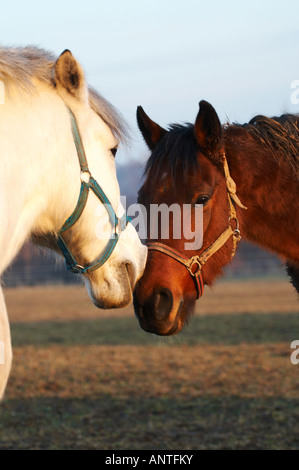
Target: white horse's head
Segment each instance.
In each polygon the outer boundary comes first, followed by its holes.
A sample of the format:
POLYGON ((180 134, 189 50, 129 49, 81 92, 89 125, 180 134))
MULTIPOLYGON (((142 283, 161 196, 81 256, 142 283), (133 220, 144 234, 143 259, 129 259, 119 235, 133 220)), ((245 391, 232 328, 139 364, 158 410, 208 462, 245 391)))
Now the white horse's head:
MULTIPOLYGON (((96 94, 89 91, 81 67, 69 51, 65 51, 56 62, 55 71, 55 81, 57 91, 66 105, 71 109, 76 119, 85 153, 90 174, 86 173, 81 176, 81 180, 89 183, 91 175, 99 186, 105 198, 109 200, 109 207, 97 198, 95 191, 89 190, 87 202, 79 218, 73 226, 63 233, 63 237, 79 265, 83 267, 96 265, 99 261, 103 263, 99 268, 87 270, 84 274, 88 290, 94 303, 101 308, 122 307, 131 301, 134 287, 144 270, 146 255, 146 248, 142 245, 132 224, 124 224, 122 232, 116 227, 108 214, 109 210, 120 218, 124 216, 124 209, 120 200, 120 192, 115 170, 115 156, 119 142, 120 130, 117 126, 116 112, 110 105, 110 116, 112 109, 115 116, 113 130, 103 118, 100 107, 104 102, 98 103, 96 94), (110 242, 116 230, 118 234, 117 241, 110 255, 110 242)), ((78 167, 78 157, 74 154, 75 146, 71 141, 70 152, 73 164, 78 167)), ((79 174, 77 170, 75 188, 80 182, 79 174)), ((69 127, 70 134, 70 116, 65 112, 69 127)), ((74 209, 77 201, 73 199, 74 209)))
MULTIPOLYGON (((12 63, 1 74, 6 77, 15 64, 15 75, 8 76, 7 81, 12 83, 5 105, 0 111, 0 134, 3 127, 3 136, 9 128, 12 136, 8 144, 11 154, 15 155, 15 169, 7 173, 6 179, 13 178, 17 167, 17 184, 20 189, 18 194, 5 196, 11 203, 11 215, 15 220, 8 226, 15 227, 10 235, 11 241, 17 232, 19 238, 28 232, 38 244, 46 244, 55 249, 58 235, 65 222, 72 214, 77 204, 83 179, 87 182, 91 174, 110 204, 113 211, 120 219, 125 211, 121 204, 114 158, 121 134, 121 120, 113 107, 99 95, 88 88, 81 66, 67 49, 56 62, 42 57, 42 51, 24 49, 22 59, 15 60, 15 53, 7 56, 12 63), (80 176, 80 167, 72 129, 71 113, 75 117, 88 165, 89 171, 80 176), (25 79, 32 81, 26 93, 22 93, 22 73, 19 66, 21 60, 25 61, 21 70, 29 70, 25 79), (13 196, 17 200, 13 207, 13 196)), ((147 250, 141 243, 133 225, 128 223, 119 234, 118 240, 108 259, 96 270, 82 270, 92 300, 99 308, 115 308, 124 306, 131 301, 134 287, 144 270, 147 250)), ((106 257, 113 231, 118 231, 109 218, 107 208, 90 189, 86 204, 77 221, 60 235, 79 266, 87 267, 106 257)), ((6 147, 3 139, 3 155, 6 147)), ((13 157, 6 165, 12 165, 13 157)), ((14 244, 22 244, 20 239, 14 244)), ((11 258, 15 253, 11 248, 11 258)))

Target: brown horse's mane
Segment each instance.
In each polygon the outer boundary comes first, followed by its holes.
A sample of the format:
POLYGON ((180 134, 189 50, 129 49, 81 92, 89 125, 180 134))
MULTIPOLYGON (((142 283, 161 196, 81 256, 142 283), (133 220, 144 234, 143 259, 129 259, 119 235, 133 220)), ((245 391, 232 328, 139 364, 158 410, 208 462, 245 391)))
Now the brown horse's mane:
POLYGON ((282 116, 270 118, 262 115, 258 115, 254 117, 247 124, 239 124, 235 123, 227 128, 234 131, 234 128, 242 128, 250 135, 259 141, 264 148, 270 150, 273 155, 273 157, 278 163, 285 162, 289 164, 298 179, 299 179, 299 115, 287 114, 283 114, 282 116))
MULTIPOLYGON (((171 176, 173 184, 179 177, 180 183, 184 184, 191 175, 196 175, 200 168, 197 157, 198 147, 194 131, 194 125, 189 123, 183 124, 170 124, 168 131, 155 148, 147 162, 144 173, 153 186, 157 183, 163 171, 167 171, 171 176)), ((236 131, 243 131, 257 140, 266 150, 270 150, 275 160, 279 162, 285 162, 291 167, 295 175, 299 180, 299 115, 283 114, 282 116, 270 118, 262 115, 258 115, 251 119, 248 123, 242 124, 235 123, 223 125, 223 129, 226 140, 234 136, 236 131)))

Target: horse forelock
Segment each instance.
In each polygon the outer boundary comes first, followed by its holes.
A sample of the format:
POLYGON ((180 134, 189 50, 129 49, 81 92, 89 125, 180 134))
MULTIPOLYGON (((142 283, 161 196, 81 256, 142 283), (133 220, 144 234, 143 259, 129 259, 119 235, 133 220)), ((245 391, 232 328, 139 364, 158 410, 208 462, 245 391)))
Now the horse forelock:
MULTIPOLYGON (((25 92, 32 92, 35 88, 35 80, 48 84, 51 87, 55 88, 55 65, 57 58, 52 53, 34 46, 28 46, 26 47, 12 48, 0 47, 0 81, 8 85, 12 83, 21 90, 25 92)), ((108 125, 115 136, 121 141, 126 142, 128 138, 127 125, 118 111, 104 98, 96 91, 89 86, 89 103, 91 107, 103 120, 108 125)))
POLYGON ((180 184, 185 184, 192 174, 197 174, 199 170, 199 162, 197 157, 198 149, 198 145, 195 137, 193 124, 187 123, 183 125, 179 124, 173 124, 169 126, 168 131, 155 148, 147 162, 144 173, 148 182, 149 180, 154 187, 165 173, 171 178, 173 186, 180 184))

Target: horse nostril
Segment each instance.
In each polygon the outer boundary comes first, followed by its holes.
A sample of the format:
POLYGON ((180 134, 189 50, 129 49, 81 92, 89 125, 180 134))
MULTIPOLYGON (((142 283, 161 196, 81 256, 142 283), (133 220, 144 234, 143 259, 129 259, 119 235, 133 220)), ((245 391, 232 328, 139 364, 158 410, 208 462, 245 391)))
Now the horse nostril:
POLYGON ((149 321, 151 317, 157 320, 163 320, 168 317, 172 309, 173 303, 173 298, 172 294, 170 290, 166 288, 162 288, 153 294, 148 300, 144 306, 144 314, 149 321))

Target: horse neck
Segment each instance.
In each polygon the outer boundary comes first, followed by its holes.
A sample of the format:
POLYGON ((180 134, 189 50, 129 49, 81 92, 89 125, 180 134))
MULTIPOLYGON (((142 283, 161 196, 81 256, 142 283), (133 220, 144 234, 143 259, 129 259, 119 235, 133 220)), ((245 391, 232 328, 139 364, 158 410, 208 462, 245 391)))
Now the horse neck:
POLYGON ((68 114, 62 100, 52 92, 42 92, 39 94, 20 96, 16 99, 10 99, 0 110, 0 138, 1 142, 0 157, 2 171, 0 177, 1 182, 0 219, 1 223, 0 242, 0 273, 4 270, 32 232, 45 233, 55 231, 56 227, 71 210, 78 192, 79 182, 73 184, 78 178, 78 164, 75 159, 71 162, 73 144, 69 126, 68 114), (60 214, 57 208, 62 206, 60 214), (76 179, 73 174, 77 175, 76 179))
POLYGON ((278 164, 271 151, 264 148, 262 144, 247 135, 242 128, 238 129, 228 128, 225 132, 225 150, 231 175, 237 186, 237 194, 241 201, 247 208, 247 210, 236 207, 242 235, 249 240, 259 244, 284 258, 299 262, 299 249, 298 245, 299 229, 297 219, 299 208, 298 198, 293 196, 298 193, 298 180, 287 162, 282 159, 278 164))

